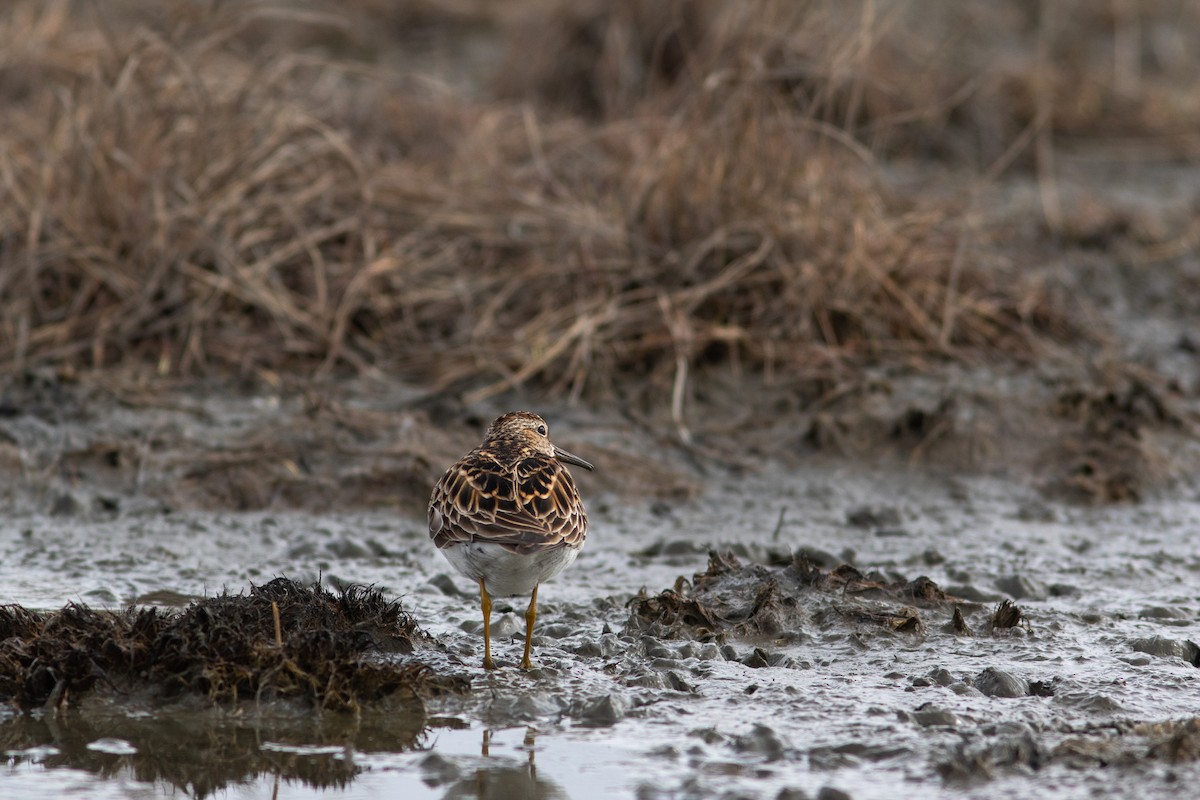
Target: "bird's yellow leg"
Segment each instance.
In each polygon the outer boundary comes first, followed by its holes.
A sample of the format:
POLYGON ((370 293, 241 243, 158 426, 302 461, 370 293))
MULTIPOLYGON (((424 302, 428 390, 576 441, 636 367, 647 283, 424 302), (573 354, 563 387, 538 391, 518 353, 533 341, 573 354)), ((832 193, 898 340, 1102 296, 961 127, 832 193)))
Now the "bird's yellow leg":
POLYGON ((530 657, 531 643, 534 626, 536 619, 536 607, 538 586, 534 586, 530 602, 525 615, 526 619, 526 636, 524 648, 524 654, 521 667, 527 670, 532 668, 532 663, 530 657))
POLYGON ((485 586, 484 580, 480 578, 479 582, 481 599, 481 606, 483 617, 483 625, 485 644, 485 653, 482 667, 486 670, 493 670, 496 668, 491 656, 490 641, 490 616, 492 608, 492 603, 485 586))

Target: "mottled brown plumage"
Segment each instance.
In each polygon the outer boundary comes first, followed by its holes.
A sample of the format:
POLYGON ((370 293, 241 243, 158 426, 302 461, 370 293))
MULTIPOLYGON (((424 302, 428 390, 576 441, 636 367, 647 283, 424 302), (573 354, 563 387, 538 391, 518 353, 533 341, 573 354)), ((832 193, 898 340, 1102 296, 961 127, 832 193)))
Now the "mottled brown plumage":
POLYGON ((491 603, 489 595, 532 595, 527 614, 527 632, 523 667, 530 668, 529 649, 536 609, 537 586, 569 565, 584 543, 589 523, 573 479, 563 462, 593 469, 591 464, 551 444, 544 419, 529 412, 513 412, 500 417, 489 426, 482 444, 450 467, 434 488, 429 507, 429 535, 437 547, 458 571, 479 582, 485 625, 485 668, 491 668, 489 620, 491 603))
POLYGON ((572 476, 558 459, 566 453, 553 446, 546 435, 537 433, 539 425, 545 431, 545 424, 539 417, 526 411, 503 415, 490 426, 483 443, 449 468, 435 487, 430 504, 430 534, 438 549, 476 540, 497 544, 512 552, 526 554, 543 549, 562 546, 582 547, 589 523, 572 476))

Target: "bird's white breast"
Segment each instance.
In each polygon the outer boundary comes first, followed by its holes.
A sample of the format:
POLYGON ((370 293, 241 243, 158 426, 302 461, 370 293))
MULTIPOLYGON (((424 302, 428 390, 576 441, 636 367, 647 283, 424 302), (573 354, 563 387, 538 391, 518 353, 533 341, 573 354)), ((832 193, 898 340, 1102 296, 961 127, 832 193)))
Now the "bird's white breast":
POLYGON ((565 546, 524 554, 514 553, 498 545, 480 542, 471 542, 452 545, 441 550, 446 559, 462 574, 476 581, 482 578, 489 594, 495 596, 514 596, 530 594, 537 585, 555 576, 573 562, 580 549, 565 546))

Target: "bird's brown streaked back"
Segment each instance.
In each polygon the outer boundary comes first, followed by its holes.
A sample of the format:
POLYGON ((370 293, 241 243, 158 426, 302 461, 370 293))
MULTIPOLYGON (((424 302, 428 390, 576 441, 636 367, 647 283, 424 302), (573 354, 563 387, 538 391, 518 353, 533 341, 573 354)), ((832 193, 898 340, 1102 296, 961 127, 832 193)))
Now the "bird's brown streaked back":
POLYGON ((544 419, 529 412, 513 412, 496 419, 488 429, 482 444, 450 467, 435 486, 429 509, 429 533, 439 550, 459 543, 478 542, 493 543, 513 552, 525 554, 565 546, 579 548, 586 537, 588 520, 573 479, 563 462, 593 469, 589 463, 551 444, 544 419))

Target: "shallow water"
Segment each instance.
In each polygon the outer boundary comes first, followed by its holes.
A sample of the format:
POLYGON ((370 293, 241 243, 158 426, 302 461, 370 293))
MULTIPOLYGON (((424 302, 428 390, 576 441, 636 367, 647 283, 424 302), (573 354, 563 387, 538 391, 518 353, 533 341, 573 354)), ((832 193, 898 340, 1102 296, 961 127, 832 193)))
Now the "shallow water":
POLYGON ((573 568, 542 589, 533 673, 518 671, 524 600, 499 601, 493 617, 499 672, 483 673, 475 587, 451 572, 427 541, 423 520, 387 514, 131 513, 105 520, 16 515, 0 522, 0 580, 5 601, 48 610, 72 601, 117 607, 130 602, 176 604, 224 589, 239 591, 277 576, 377 584, 404 602, 449 652, 428 648, 415 656, 473 676, 472 694, 432 701, 425 717, 368 711, 362 718, 250 709, 228 711, 107 707, 0 720, 8 767, 0 776, 0 795, 16 797, 156 797, 188 792, 241 797, 373 796, 440 797, 774 797, 787 788, 815 794, 828 786, 855 797, 1109 797, 1174 795, 1200 778, 1195 743, 1185 738, 1173 762, 1161 745, 1173 722, 1200 716, 1200 671, 1181 656, 1200 635, 1200 504, 1188 498, 1100 510, 1058 506, 1008 482, 823 466, 718 480, 696 501, 630 503, 583 487, 594 523, 586 549, 573 568), (653 594, 706 567, 708 549, 733 549, 744 563, 803 547, 820 559, 909 579, 925 574, 949 591, 979 602, 966 615, 974 636, 946 632, 949 610, 922 609, 923 633, 897 633, 870 622, 822 617, 820 603, 860 604, 859 599, 804 595, 797 629, 770 639, 706 643, 626 634, 629 599, 643 586, 653 594), (1028 626, 991 636, 986 621, 997 600, 1015 594, 1028 626), (1022 697, 989 696, 980 691, 991 667, 1033 685, 1022 697), (191 771, 163 767, 187 762, 194 755, 191 771))

